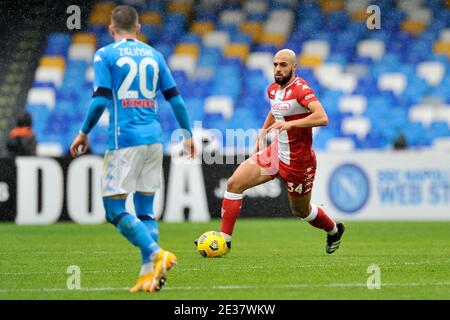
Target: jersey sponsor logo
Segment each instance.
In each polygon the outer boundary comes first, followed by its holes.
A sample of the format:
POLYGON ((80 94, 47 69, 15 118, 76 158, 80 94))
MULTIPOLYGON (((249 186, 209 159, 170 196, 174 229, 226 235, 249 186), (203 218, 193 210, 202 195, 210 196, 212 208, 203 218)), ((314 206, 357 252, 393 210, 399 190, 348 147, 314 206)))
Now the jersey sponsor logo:
POLYGON ((279 103, 274 103, 272 107, 273 111, 274 110, 284 111, 289 110, 290 106, 289 103, 283 102, 279 103))
POLYGON ((138 107, 149 108, 154 108, 155 106, 155 102, 154 100, 140 99, 130 99, 126 100, 122 100, 122 107, 127 108, 134 108, 138 107))
POLYGON ((348 163, 338 166, 331 175, 328 184, 328 191, 330 199, 336 208, 345 213, 353 214, 365 206, 369 197, 370 191, 370 184, 367 175, 360 167, 353 164, 348 163))
POLYGON ((288 98, 292 93, 292 89, 289 89, 286 93, 285 98, 288 98))
POLYGON ((305 96, 305 100, 309 100, 315 97, 316 96, 312 93, 310 94, 309 94, 305 96))

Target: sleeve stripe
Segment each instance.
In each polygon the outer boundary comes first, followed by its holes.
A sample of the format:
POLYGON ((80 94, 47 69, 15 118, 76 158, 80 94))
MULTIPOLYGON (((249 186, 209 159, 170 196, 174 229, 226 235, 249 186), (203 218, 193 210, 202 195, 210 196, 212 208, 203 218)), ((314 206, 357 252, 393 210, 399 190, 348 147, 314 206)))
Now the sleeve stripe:
POLYGON ((110 89, 103 87, 99 87, 94 91, 93 96, 94 97, 99 96, 103 96, 110 99, 112 98, 112 93, 111 89, 110 89))
POLYGON ((167 101, 176 96, 179 95, 179 91, 178 93, 177 87, 173 87, 169 89, 162 92, 164 96, 167 101))

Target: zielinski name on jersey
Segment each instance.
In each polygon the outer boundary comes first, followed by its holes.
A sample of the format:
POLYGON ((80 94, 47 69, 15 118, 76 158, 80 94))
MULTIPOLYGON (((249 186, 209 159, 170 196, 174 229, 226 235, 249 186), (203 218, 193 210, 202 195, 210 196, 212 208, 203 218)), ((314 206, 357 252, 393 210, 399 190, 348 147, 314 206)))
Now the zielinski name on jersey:
POLYGON ((144 48, 130 48, 126 47, 124 48, 118 48, 119 50, 120 56, 153 56, 153 55, 150 49, 144 48))
POLYGON ((141 107, 146 108, 154 108, 156 103, 154 100, 138 99, 126 99, 128 100, 123 100, 121 101, 122 107, 127 108, 141 107))

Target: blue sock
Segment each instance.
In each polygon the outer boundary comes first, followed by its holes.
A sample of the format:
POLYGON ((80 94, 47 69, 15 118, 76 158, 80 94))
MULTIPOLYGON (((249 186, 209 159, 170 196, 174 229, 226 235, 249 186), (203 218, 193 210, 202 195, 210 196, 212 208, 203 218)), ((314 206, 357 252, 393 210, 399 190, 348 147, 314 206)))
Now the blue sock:
POLYGON ((158 242, 159 236, 159 232, 158 225, 153 213, 153 209, 154 195, 147 195, 140 193, 136 192, 133 196, 134 204, 136 212, 137 217, 144 223, 155 242, 158 242))
POLYGON ((129 242, 140 248, 143 262, 146 263, 150 261, 150 255, 160 249, 155 240, 153 239, 144 223, 132 215, 125 211, 125 203, 126 199, 114 199, 103 196, 103 200, 106 212, 106 217, 109 222, 115 225, 121 234, 126 237, 129 242))

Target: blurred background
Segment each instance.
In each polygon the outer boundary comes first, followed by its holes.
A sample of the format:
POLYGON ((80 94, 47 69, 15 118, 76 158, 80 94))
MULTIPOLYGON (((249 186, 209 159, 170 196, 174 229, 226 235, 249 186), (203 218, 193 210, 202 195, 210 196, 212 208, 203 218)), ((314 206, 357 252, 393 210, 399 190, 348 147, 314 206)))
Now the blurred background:
MULTIPOLYGON (((1 155, 7 155, 6 141, 20 111, 25 110, 32 116, 32 126, 37 142, 36 151, 38 155, 63 156, 67 154, 69 145, 81 126, 92 92, 93 70, 92 64, 94 51, 114 41, 108 32, 111 11, 117 4, 131 4, 139 11, 142 28, 140 39, 162 52, 171 68, 178 87, 186 102, 192 121, 202 121, 203 129, 214 128, 224 132, 228 128, 257 129, 261 127, 269 109, 265 88, 273 81, 272 56, 280 48, 290 48, 298 54, 298 72, 314 89, 329 115, 331 125, 315 130, 314 146, 315 150, 336 151, 402 149, 450 149, 450 3, 444 0, 411 0, 407 1, 385 0, 368 1, 364 0, 299 1, 293 0, 168 0, 124 1, 57 1, 2 2, 2 53, 0 57, 0 133, 1 155), (66 11, 69 5, 78 5, 81 13, 81 29, 68 30, 67 23, 72 13, 66 11), (375 4, 380 10, 380 29, 369 29, 367 25, 374 16, 366 8, 375 4)), ((178 127, 169 105, 159 96, 159 115, 164 130, 165 151, 169 150, 171 131, 178 127)), ((91 135, 91 151, 102 156, 106 146, 108 119, 106 111, 91 135)), ((216 148, 243 148, 253 144, 252 139, 239 142, 218 139, 216 148)))

